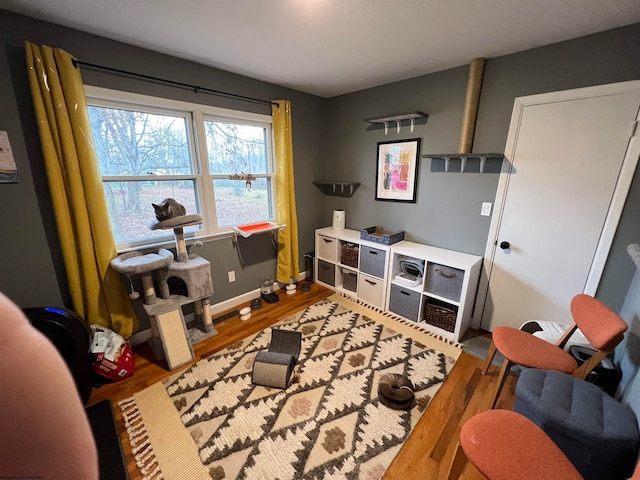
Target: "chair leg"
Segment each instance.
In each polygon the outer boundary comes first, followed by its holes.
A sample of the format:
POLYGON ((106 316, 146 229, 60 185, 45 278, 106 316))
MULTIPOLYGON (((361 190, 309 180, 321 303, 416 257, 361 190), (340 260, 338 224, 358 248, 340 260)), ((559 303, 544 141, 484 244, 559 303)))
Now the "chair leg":
POLYGON ((467 457, 458 441, 456 450, 450 466, 448 475, 446 480, 458 480, 467 462, 467 457))
POLYGON ((487 373, 489 368, 490 367, 495 356, 497 350, 494 342, 492 341, 489 348, 485 361, 482 368, 482 373, 483 375, 487 373))
POLYGON ((498 385, 490 409, 494 409, 502 389, 507 378, 510 370, 514 363, 505 358, 505 360, 499 374, 498 381, 498 385))

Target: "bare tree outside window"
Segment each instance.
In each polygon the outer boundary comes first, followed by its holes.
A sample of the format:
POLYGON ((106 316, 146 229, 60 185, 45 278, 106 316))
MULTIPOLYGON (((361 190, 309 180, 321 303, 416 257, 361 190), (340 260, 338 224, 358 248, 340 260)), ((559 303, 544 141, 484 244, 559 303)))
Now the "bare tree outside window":
POLYGON ((143 103, 125 106, 117 101, 110 102, 103 99, 93 102, 88 94, 88 111, 114 237, 119 246, 140 245, 172 236, 172 232, 151 230, 147 227, 155 220, 152 204, 170 197, 185 205, 187 213, 200 213, 203 217, 203 226, 186 227, 185 233, 213 233, 229 231, 232 226, 269 220, 273 219, 273 186, 272 182, 271 123, 231 119, 198 114, 193 109, 175 110, 147 106, 143 103), (250 182, 230 180, 229 175, 250 174, 256 178, 250 182), (198 139, 194 133, 200 127, 204 132, 204 139, 198 139))
POLYGON ((267 143, 267 130, 263 127, 259 127, 211 121, 205 121, 209 167, 213 180, 218 226, 223 227, 255 222, 272 217, 270 191, 271 193, 271 181, 269 159, 266 149, 267 143), (253 174, 256 178, 250 185, 228 179, 229 175, 240 174, 253 174))

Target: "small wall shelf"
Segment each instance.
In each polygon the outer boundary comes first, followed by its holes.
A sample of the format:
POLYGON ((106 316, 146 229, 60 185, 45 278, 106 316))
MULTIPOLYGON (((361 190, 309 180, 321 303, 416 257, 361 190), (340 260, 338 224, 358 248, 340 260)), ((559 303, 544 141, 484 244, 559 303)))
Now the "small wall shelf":
POLYGON ((252 236, 267 233, 271 233, 270 238, 276 255, 278 251, 278 232, 286 227, 286 224, 278 224, 270 221, 268 222, 262 222, 232 227, 233 232, 232 243, 237 252, 241 266, 244 268, 245 264, 241 249, 241 244, 244 242, 238 242, 238 238, 248 238, 252 236))
POLYGON ((252 236, 252 235, 278 231, 286 227, 285 224, 280 225, 273 222, 263 222, 259 223, 233 227, 234 237, 234 242, 237 242, 237 236, 238 234, 245 238, 252 236))
POLYGON ((373 124, 383 124, 385 129, 385 136, 388 132, 389 123, 395 123, 397 132, 399 134, 402 122, 405 121, 405 124, 409 124, 411 128, 412 133, 417 119, 427 119, 428 115, 420 111, 413 111, 413 112, 398 114, 387 115, 365 118, 364 121, 373 124))
POLYGON ((501 161, 504 159, 504 155, 499 153, 491 153, 463 154, 459 153, 457 154, 423 154, 421 158, 438 159, 442 159, 445 163, 445 172, 449 172, 449 166, 452 159, 460 160, 461 164, 460 172, 464 172, 468 160, 473 159, 479 159, 480 163, 480 173, 484 172, 487 159, 496 159, 501 161))
POLYGON ((359 182, 341 181, 335 181, 328 180, 324 181, 315 181, 313 182, 316 187, 321 190, 323 194, 331 196, 347 197, 351 197, 356 191, 360 184, 359 182))

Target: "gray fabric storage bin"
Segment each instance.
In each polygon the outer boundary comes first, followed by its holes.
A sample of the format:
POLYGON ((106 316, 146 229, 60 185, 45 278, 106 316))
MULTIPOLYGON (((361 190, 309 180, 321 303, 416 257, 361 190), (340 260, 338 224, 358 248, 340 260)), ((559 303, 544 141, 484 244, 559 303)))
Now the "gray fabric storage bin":
POLYGON ((332 286, 335 286, 335 265, 329 262, 318 259, 318 279, 319 281, 332 286))
POLYGON ((357 273, 345 270, 343 270, 343 288, 350 291, 355 292, 357 291, 357 273))
POLYGON ((360 249, 360 271, 378 278, 383 278, 384 276, 386 257, 386 251, 362 245, 360 249))
POLYGON ((432 294, 458 302, 460 301, 461 294, 464 277, 464 270, 462 270, 435 263, 429 262, 427 266, 427 272, 425 280, 425 291, 432 294))
POLYGON ((406 318, 417 322, 421 298, 421 294, 418 292, 410 290, 394 284, 391 285, 389 304, 389 310, 406 318))

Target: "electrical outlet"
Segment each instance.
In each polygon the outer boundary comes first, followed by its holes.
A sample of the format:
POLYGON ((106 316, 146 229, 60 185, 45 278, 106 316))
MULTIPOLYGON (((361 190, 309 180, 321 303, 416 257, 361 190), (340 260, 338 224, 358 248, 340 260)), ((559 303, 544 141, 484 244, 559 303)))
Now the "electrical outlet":
POLYGON ((229 271, 228 274, 228 279, 229 283, 234 282, 236 280, 235 275, 235 271, 229 271))
POLYGON ((491 214, 492 203, 490 202, 484 202, 482 203, 481 214, 483 216, 490 216, 491 214))

